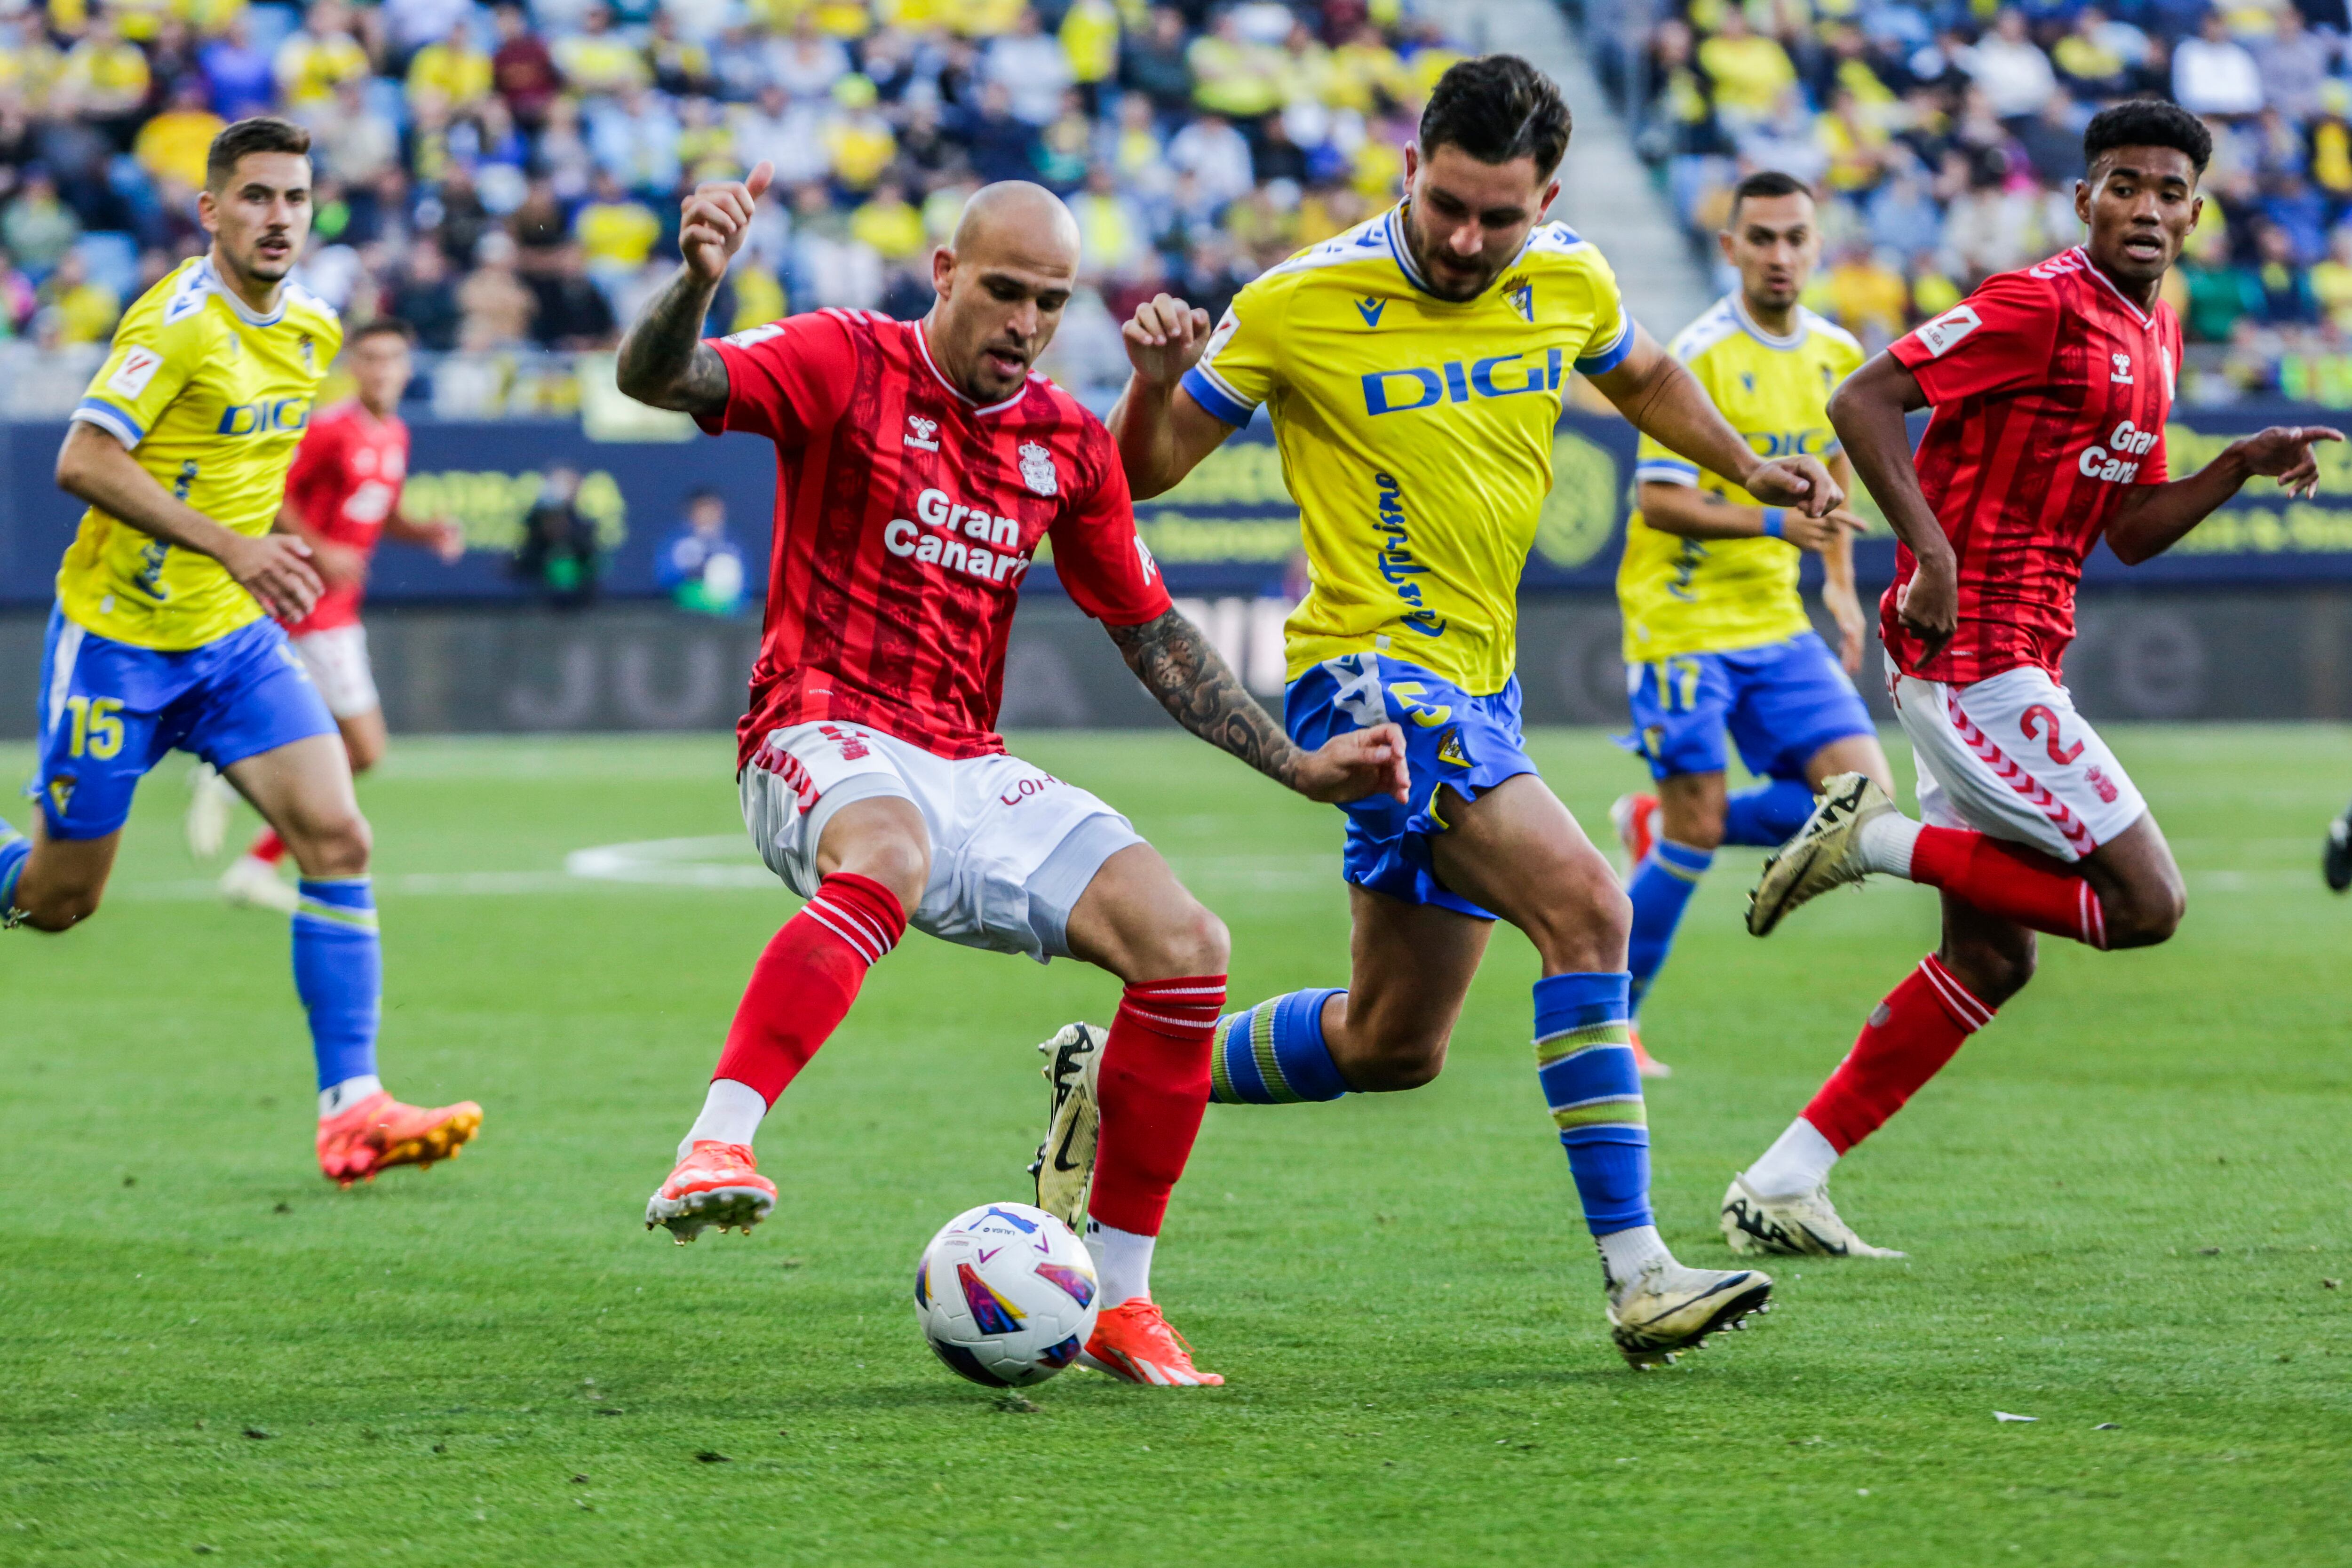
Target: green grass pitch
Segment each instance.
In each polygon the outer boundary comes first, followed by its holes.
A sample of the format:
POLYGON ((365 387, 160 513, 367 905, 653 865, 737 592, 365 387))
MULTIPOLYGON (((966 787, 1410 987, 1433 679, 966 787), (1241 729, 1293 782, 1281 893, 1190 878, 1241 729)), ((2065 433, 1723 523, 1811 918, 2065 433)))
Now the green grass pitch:
MULTIPOLYGON (((767 1126, 761 1153, 785 1200, 760 1234, 678 1247, 640 1227, 755 953, 793 905, 778 888, 567 882, 566 852, 620 842, 740 834, 721 739, 404 742, 362 793, 376 826, 389 973, 383 1069, 405 1099, 478 1098, 488 1124, 461 1161, 340 1194, 311 1163, 311 1072, 278 920, 211 905, 178 847, 179 763, 147 785, 108 908, 74 936, 0 938, 0 1564, 536 1564, 1134 1563, 2313 1563, 2352 1562, 2352 1307, 2347 1107, 2352 907, 2318 885, 2318 833, 2352 785, 2352 737, 2340 730, 2175 729, 2116 734, 2189 871, 2189 924, 2166 949, 2105 956, 2050 942, 2040 980, 1837 1179, 1846 1213, 1909 1263, 1784 1266, 1771 1316, 1664 1373, 1633 1375, 1606 1344, 1594 1260, 1530 1070, 1528 947, 1499 935, 1436 1085, 1319 1107, 1213 1109, 1160 1255, 1156 1292, 1227 1388, 1153 1393, 1074 1371, 1015 1410, 936 1365, 912 1325, 911 1264, 932 1229, 969 1204, 1018 1195, 1045 1099, 1032 1045, 1060 1022, 1110 1010, 1108 977, 909 938, 767 1126)), ((1662 1226, 1685 1258, 1719 1263, 1714 1203, 1845 1050, 1864 1014, 1932 942, 1932 895, 1894 885, 1825 900, 1761 943, 1737 925, 1753 855, 1729 852, 1698 897, 1644 1031, 1677 1075, 1651 1092, 1662 1226)), ((1122 805, 1234 928, 1235 1001, 1346 978, 1338 819, 1173 734, 1022 737, 1024 754, 1122 805)), ((1636 773, 1596 731, 1538 736, 1547 773, 1589 826, 1636 773)))

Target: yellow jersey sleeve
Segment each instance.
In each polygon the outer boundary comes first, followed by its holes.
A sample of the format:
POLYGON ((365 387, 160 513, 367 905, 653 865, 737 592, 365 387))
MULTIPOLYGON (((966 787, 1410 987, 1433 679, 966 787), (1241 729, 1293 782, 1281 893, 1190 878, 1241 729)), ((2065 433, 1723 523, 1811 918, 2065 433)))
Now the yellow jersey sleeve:
POLYGON ((215 350, 215 331, 197 296, 197 309, 184 309, 172 320, 168 301, 152 291, 135 303, 116 330, 112 347, 71 416, 101 428, 135 452, 215 350))
POLYGON ((1611 266, 1596 248, 1587 245, 1577 255, 1591 294, 1587 307, 1591 319, 1590 336, 1574 359, 1574 369, 1589 377, 1615 369, 1633 350, 1635 323, 1624 305, 1611 266))
POLYGON ((1212 333, 1199 360, 1181 384, 1204 410, 1225 424, 1244 427, 1276 388, 1280 331, 1295 277, 1277 268, 1251 282, 1236 296, 1212 333))

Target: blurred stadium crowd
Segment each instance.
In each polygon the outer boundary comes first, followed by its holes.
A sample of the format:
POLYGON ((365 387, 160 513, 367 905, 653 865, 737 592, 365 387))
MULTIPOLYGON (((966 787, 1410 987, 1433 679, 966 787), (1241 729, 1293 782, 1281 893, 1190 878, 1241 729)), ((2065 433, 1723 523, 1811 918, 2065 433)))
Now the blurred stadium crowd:
POLYGON ((226 119, 280 112, 311 128, 318 172, 315 237, 299 277, 352 320, 394 313, 416 326, 432 360, 430 395, 441 413, 562 412, 579 397, 567 353, 607 347, 674 260, 678 196, 697 181, 772 161, 778 180, 711 322, 720 331, 829 304, 918 316, 929 305, 929 256, 978 183, 1033 177, 1068 195, 1084 228, 1087 275, 1046 369, 1082 389, 1124 380, 1117 322, 1139 298, 1172 287, 1213 310, 1271 260, 1349 226, 1391 200, 1406 141, 1429 86, 1452 60, 1437 0, 544 0, 482 6, 470 0, 317 0, 307 8, 240 0, 0 0, 0 414, 69 408, 123 306, 203 241, 194 206, 207 143, 226 119))
POLYGON ((2216 139, 2203 218, 2167 289, 2196 345, 2183 394, 2208 402, 2263 392, 2352 403, 2343 354, 2352 336, 2352 79, 2345 0, 2152 0, 1889 3, 1870 0, 1590 0, 1583 17, 1601 66, 1639 124, 1640 145, 1694 235, 1711 235, 1741 174, 1773 167, 1812 181, 1823 193, 1824 262, 1808 302, 1878 347, 1912 323, 1947 309, 1989 273, 2030 263, 2077 239, 2072 199, 2084 126, 2098 107, 2126 96, 2168 96, 2205 118, 2216 139))

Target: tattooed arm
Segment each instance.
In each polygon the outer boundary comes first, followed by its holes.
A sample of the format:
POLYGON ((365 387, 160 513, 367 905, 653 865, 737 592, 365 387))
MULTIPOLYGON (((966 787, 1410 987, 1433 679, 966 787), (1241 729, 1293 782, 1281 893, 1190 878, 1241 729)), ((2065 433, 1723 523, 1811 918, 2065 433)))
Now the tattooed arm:
POLYGON ((1402 732, 1391 723, 1337 735, 1317 752, 1301 751, 1241 683, 1199 628, 1173 608, 1148 623, 1108 628, 1131 670, 1147 689, 1185 729, 1308 798, 1339 804, 1384 793, 1402 801, 1408 797, 1402 732))
POLYGON ((762 162, 744 180, 698 186, 683 203, 679 243, 684 263, 669 286, 656 298, 625 336, 619 352, 616 382, 623 394, 650 405, 698 414, 723 412, 729 396, 729 374, 717 352, 702 341, 703 325, 719 286, 747 234, 757 199, 769 184, 772 166, 762 162))

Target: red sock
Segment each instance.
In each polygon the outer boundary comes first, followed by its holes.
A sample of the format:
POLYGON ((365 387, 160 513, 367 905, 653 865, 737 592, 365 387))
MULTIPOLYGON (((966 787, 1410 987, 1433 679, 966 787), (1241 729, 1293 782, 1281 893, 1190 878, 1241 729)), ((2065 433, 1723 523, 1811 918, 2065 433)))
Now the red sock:
POLYGON ((1968 1037, 1991 1020, 1994 1012, 1976 997, 1931 953, 1872 1014, 1851 1052, 1804 1110, 1803 1116, 1842 1155, 1879 1127, 1949 1060, 1968 1037))
POLYGON ((906 917, 895 894, 878 881, 847 872, 824 877, 816 894, 772 940, 756 963, 713 1076, 747 1084, 772 1105, 840 1023, 854 1001, 868 968, 894 947, 905 930, 906 917))
POLYGON ((1922 826, 1912 854, 1910 879, 1949 892, 1985 911, 2046 933, 2079 941, 2100 950, 2106 946, 2103 907, 2095 890, 2080 872, 2052 857, 1968 829, 1922 826))
POLYGON ((265 826, 246 852, 247 856, 269 865, 277 865, 286 854, 286 847, 282 839, 273 828, 265 826))
POLYGON ((1226 976, 1220 974, 1142 983, 1127 986, 1106 1042, 1098 1079, 1101 1127, 1088 1206, 1091 1219, 1139 1235, 1157 1236, 1173 1187, 1181 1176, 1202 1123, 1210 1090, 1210 1038, 1226 995, 1226 976))

